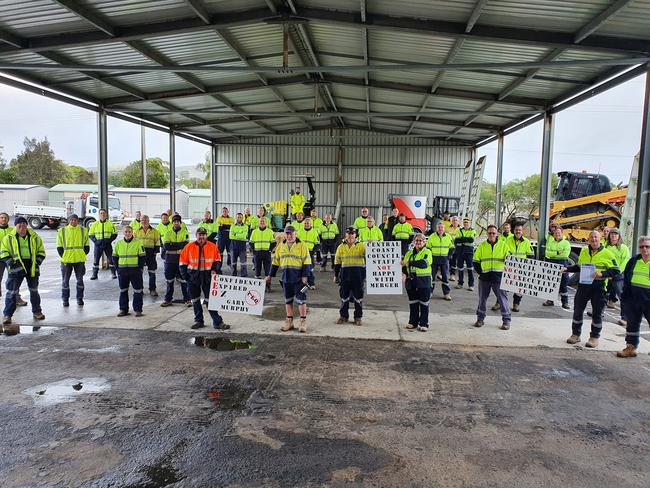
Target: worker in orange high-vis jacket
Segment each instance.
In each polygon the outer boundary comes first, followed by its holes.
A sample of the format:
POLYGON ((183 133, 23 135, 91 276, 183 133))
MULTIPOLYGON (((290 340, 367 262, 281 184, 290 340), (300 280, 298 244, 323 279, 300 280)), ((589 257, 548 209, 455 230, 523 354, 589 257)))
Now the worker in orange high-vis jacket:
MULTIPOLYGON (((194 323, 190 328, 195 329, 205 327, 201 299, 201 292, 205 297, 209 296, 213 274, 221 274, 221 257, 217 245, 207 240, 208 232, 205 228, 199 227, 196 232, 197 239, 193 242, 188 243, 181 251, 179 262, 181 276, 187 282, 187 288, 192 304, 194 312, 194 323)), ((218 312, 214 310, 209 310, 214 329, 229 329, 218 312)))

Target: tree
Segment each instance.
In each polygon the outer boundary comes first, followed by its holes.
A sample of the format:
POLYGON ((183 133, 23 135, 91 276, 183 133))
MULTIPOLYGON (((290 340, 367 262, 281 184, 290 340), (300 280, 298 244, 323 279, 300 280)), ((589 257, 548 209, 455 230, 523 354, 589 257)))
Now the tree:
POLYGON ((19 183, 36 184, 47 186, 52 186, 61 183, 67 183, 71 180, 67 168, 64 162, 55 158, 54 152, 47 138, 40 141, 34 138, 30 139, 26 137, 23 142, 24 148, 22 152, 11 161, 10 166, 11 171, 15 174, 19 183))
MULTIPOLYGON (((169 181, 169 163, 159 158, 147 158, 147 187, 152 188, 164 188, 168 187, 169 181)), ((127 187, 142 188, 142 160, 136 160, 129 164, 124 170, 121 176, 121 186, 127 187)))
POLYGON ((92 184, 97 183, 96 175, 92 172, 80 166, 70 165, 68 168, 69 176, 72 183, 83 184, 92 184))
POLYGON ((0 184, 5 184, 18 183, 18 179, 15 173, 11 171, 11 170, 7 168, 6 161, 3 156, 2 152, 2 148, 0 145, 0 184))

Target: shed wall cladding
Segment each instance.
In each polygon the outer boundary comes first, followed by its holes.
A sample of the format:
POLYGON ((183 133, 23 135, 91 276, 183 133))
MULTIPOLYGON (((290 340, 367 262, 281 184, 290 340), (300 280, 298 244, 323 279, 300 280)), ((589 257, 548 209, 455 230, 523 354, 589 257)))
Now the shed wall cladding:
POLYGON ((307 185, 303 173, 314 174, 317 207, 320 216, 334 211, 337 201, 338 143, 343 144, 343 175, 342 207, 339 224, 345 226, 350 225, 363 206, 368 206, 376 217, 380 206, 387 207, 389 193, 419 194, 428 196, 430 211, 433 197, 437 195, 460 196, 463 169, 471 154, 471 147, 437 144, 417 138, 407 139, 352 130, 336 131, 344 136, 340 139, 329 137, 329 130, 309 135, 298 135, 280 140, 270 138, 258 139, 223 145, 219 145, 217 153, 217 207, 228 206, 232 213, 243 210, 247 205, 253 208, 264 202, 287 199, 291 189, 299 182, 307 195, 307 185))

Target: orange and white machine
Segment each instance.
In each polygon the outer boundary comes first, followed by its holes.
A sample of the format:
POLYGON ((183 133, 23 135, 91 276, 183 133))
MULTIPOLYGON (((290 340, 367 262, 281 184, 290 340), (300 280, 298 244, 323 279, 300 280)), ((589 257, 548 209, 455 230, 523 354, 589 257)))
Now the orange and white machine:
POLYGON ((405 195, 396 194, 388 196, 392 208, 397 208, 400 213, 405 213, 407 223, 408 222, 413 226, 414 230, 424 233, 427 228, 426 210, 427 208, 427 197, 425 196, 405 195))

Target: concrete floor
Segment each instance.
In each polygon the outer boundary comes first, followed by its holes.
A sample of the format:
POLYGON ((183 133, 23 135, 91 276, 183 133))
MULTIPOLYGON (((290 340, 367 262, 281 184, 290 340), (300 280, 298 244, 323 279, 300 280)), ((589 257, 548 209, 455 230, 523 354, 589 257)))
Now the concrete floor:
POLYGON ((43 231, 49 255, 41 282, 47 326, 34 331, 29 307, 19 309, 14 317, 20 334, 0 337, 0 404, 4 420, 0 425, 0 487, 38 487, 351 486, 648 486, 650 446, 650 377, 649 336, 645 328, 639 359, 619 360, 610 352, 622 348, 624 330, 613 323, 617 312, 609 313, 598 352, 564 344, 570 332, 571 313, 527 298, 510 331, 499 331, 499 317, 492 312, 484 329, 473 328, 476 293, 453 289, 453 303, 432 299, 431 330, 427 333, 405 331, 407 297, 366 297, 365 326, 336 325, 338 299, 330 274, 317 273, 317 291, 311 292, 308 334, 278 332, 284 314, 278 286, 267 298, 264 317, 223 314, 233 330, 226 334, 207 329, 191 332, 192 312, 179 304, 166 310, 158 306, 159 299, 145 298, 145 317, 117 319, 117 284, 105 270, 98 281, 86 281, 86 307, 63 309, 58 298, 60 281, 51 232, 43 231))

